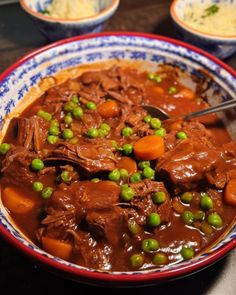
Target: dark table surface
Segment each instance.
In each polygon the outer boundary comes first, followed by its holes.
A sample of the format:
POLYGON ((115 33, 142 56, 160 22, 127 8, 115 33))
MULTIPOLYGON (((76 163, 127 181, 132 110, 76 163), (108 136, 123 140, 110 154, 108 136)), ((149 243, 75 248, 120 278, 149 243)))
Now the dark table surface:
MULTIPOLYGON (((75 292, 85 293, 96 292, 97 288, 80 284, 60 278, 38 267, 7 243, 0 236, 0 294, 11 294, 11 291, 15 291, 29 293, 43 293, 51 288, 54 294, 62 292, 68 294, 75 292)), ((150 294, 186 294, 199 295, 203 294, 212 295, 236 295, 236 282, 235 278, 236 268, 236 249, 226 257, 212 266, 193 275, 181 279, 156 286, 150 287, 146 287, 144 291, 150 294)), ((48 41, 43 37, 37 29, 34 24, 22 10, 18 4, 0 6, 0 73, 13 63, 20 57, 33 49, 47 44, 48 41)), ((176 38, 172 24, 169 15, 169 6, 172 1, 166 0, 121 0, 120 6, 117 12, 110 21, 105 28, 106 31, 138 31, 158 34, 176 38)), ((236 67, 236 55, 235 55, 224 61, 235 69, 236 67)), ((112 292, 108 289, 104 289, 103 292, 112 292)))

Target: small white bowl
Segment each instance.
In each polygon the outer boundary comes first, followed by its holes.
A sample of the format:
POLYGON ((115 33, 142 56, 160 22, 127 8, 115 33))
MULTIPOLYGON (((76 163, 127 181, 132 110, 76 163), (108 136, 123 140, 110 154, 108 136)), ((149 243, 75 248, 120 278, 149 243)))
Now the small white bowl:
POLYGON ((40 12, 47 10, 45 9, 53 0, 19 0, 22 7, 35 21, 40 31, 50 40, 54 41, 69 37, 90 33, 96 33, 101 31, 104 25, 109 18, 114 14, 117 9, 119 5, 120 0, 100 0, 98 4, 99 8, 97 12, 94 16, 75 19, 56 18, 46 15, 40 12))
MULTIPOLYGON (((220 1, 210 0, 174 0, 171 5, 170 12, 172 18, 176 26, 178 32, 183 39, 185 41, 201 48, 207 51, 213 55, 219 58, 223 59, 233 54, 236 50, 236 35, 232 36, 226 36, 218 35, 202 32, 191 27, 184 21, 184 8, 188 7, 192 7, 193 3, 198 3, 202 5, 206 4, 212 5, 220 1)), ((229 3, 227 4, 232 5, 232 9, 235 9, 236 0, 225 0, 224 2, 229 3)))

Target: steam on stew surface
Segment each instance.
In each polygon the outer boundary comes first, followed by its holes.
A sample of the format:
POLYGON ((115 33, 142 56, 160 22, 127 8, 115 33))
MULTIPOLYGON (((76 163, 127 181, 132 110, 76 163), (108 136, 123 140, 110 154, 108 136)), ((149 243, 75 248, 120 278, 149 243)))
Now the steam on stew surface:
POLYGON ((141 73, 133 69, 114 66, 107 70, 87 71, 77 78, 51 88, 19 116, 12 120, 0 149, 1 159, 1 186, 3 203, 18 226, 32 241, 51 254, 80 265, 100 270, 135 270, 160 267, 164 265, 190 259, 217 240, 233 221, 236 211, 236 144, 232 142, 223 126, 216 116, 204 117, 204 124, 195 120, 184 122, 176 119, 162 122, 157 118, 153 118, 141 106, 143 102, 154 104, 163 108, 173 116, 207 107, 207 103, 196 93, 177 82, 177 72, 173 68, 165 67, 157 73, 141 73))

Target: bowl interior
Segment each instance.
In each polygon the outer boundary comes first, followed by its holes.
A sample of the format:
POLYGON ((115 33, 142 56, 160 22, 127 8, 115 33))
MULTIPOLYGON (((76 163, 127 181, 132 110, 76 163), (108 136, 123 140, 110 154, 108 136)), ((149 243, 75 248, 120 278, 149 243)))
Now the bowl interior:
MULTIPOLYGON (((25 4, 31 9, 35 12, 40 13, 46 10, 47 6, 52 3, 52 0, 24 0, 25 4)), ((87 0, 92 2, 94 7, 94 10, 98 13, 109 7, 112 3, 112 0, 97 0, 99 1, 87 0)))
POLYGON ((223 0, 219 1, 213 0, 174 0, 171 6, 171 15, 175 22, 181 27, 188 32, 193 34, 194 35, 207 40, 214 40, 217 42, 231 42, 234 44, 236 40, 236 35, 231 36, 219 35, 216 34, 203 32, 199 30, 194 28, 187 23, 185 22, 186 16, 186 12, 188 13, 190 12, 187 12, 186 8, 192 9, 193 5, 199 4, 203 6, 208 6, 206 7, 219 3, 224 3, 230 5, 231 8, 232 6, 232 10, 236 10, 236 0, 223 0))
MULTIPOLYGON (((0 99, 1 99, 0 110, 1 137, 3 136, 10 118, 18 113, 43 91, 43 86, 39 87, 38 84, 42 78, 53 75, 60 77, 60 72, 64 71, 69 78, 80 74, 84 67, 80 70, 72 68, 75 67, 97 63, 106 62, 107 66, 116 63, 135 67, 141 70, 155 71, 162 63, 168 63, 183 70, 180 76, 182 83, 190 84, 190 76, 194 76, 198 81, 203 79, 207 83, 205 92, 205 96, 209 101, 210 104, 214 104, 231 99, 236 99, 236 76, 227 69, 222 66, 219 61, 212 59, 178 43, 164 38, 160 38, 149 35, 115 34, 104 34, 104 35, 80 37, 70 39, 37 51, 21 61, 9 71, 4 74, 0 80, 0 99)), ((210 248, 190 261, 186 261, 175 265, 169 265, 160 269, 132 272, 137 274, 164 273, 194 265, 200 267, 200 262, 209 258, 220 249, 232 241, 236 238, 236 226, 233 224, 228 233, 210 248)), ((0 225, 18 242, 34 252, 75 270, 88 269, 62 260, 58 258, 54 257, 40 249, 25 238, 12 222, 2 204, 0 202, 0 225)), ((232 110, 226 114, 221 116, 227 127, 232 137, 236 140, 236 121, 235 110, 232 110)), ((118 272, 112 272, 112 274, 126 275, 132 273, 118 272)), ((100 271, 88 270, 97 273, 111 273, 108 271, 100 271)), ((196 83, 191 82, 193 88, 196 87, 196 83)))
POLYGON ((200 3, 198 4, 205 5, 210 5, 208 6, 219 3, 217 2, 222 2, 226 3, 230 5, 234 8, 236 4, 236 1, 234 0, 225 0, 221 1, 209 0, 176 0, 175 8, 175 12, 180 19, 183 20, 185 17, 185 8, 187 7, 192 8, 193 6, 194 5, 200 3))

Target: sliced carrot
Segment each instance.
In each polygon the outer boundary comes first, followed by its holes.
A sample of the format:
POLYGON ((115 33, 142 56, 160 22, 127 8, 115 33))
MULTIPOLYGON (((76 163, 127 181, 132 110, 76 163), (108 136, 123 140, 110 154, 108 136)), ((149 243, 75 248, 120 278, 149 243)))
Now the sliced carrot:
POLYGON ((137 165, 135 161, 131 158, 127 157, 122 157, 118 162, 117 164, 117 168, 120 169, 125 169, 127 170, 129 174, 133 174, 133 173, 137 172, 137 165))
POLYGON ((58 257, 62 259, 67 260, 70 258, 72 251, 72 245, 68 243, 55 239, 46 237, 42 237, 42 245, 43 249, 52 255, 58 257))
POLYGON ((226 203, 231 205, 236 206, 236 179, 232 179, 227 183, 224 193, 224 198, 226 203))
POLYGON ((156 86, 153 88, 154 92, 156 92, 158 94, 163 94, 164 93, 164 89, 160 87, 156 86))
POLYGON ((185 89, 180 90, 178 94, 178 96, 186 99, 191 100, 195 98, 195 94, 192 90, 188 88, 183 88, 185 89))
POLYGON ((116 101, 112 100, 109 100, 105 102, 99 105, 98 105, 97 109, 100 115, 104 118, 110 118, 119 116, 120 110, 118 105, 116 101))
POLYGON ((152 160, 156 159, 164 154, 165 151, 164 142, 163 138, 159 136, 154 135, 150 135, 142 138, 137 141, 134 145, 134 151, 135 157, 139 160, 152 160))
POLYGON ((33 209, 35 205, 35 202, 31 199, 27 198, 23 195, 18 192, 14 189, 10 187, 6 187, 3 192, 2 196, 2 200, 4 205, 10 212, 18 214, 23 214, 27 213, 33 209))

